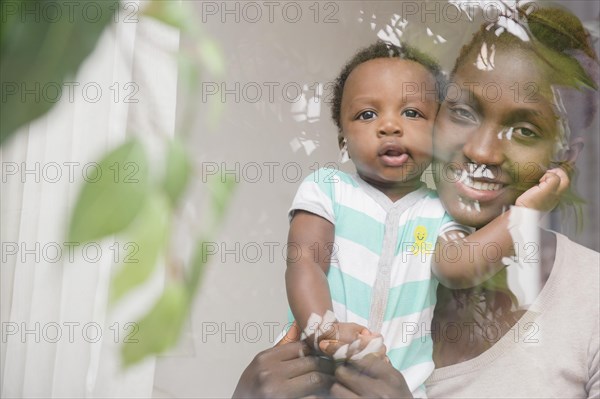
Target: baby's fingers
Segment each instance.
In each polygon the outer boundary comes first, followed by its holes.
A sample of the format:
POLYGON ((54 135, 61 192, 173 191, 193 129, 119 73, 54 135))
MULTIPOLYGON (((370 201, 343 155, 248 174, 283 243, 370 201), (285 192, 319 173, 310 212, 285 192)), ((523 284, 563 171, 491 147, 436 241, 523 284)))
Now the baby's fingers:
POLYGON ((544 175, 540 180, 540 186, 544 183, 548 183, 551 189, 555 191, 558 196, 562 195, 568 188, 570 184, 570 179, 566 172, 563 168, 555 168, 547 171, 544 175))
POLYGON ((370 334, 364 335, 360 334, 359 338, 349 344, 343 341, 331 340, 325 340, 320 342, 320 349, 326 354, 337 360, 347 359, 356 357, 358 359, 369 353, 377 353, 384 356, 386 352, 386 348, 383 342, 383 337, 379 334, 370 334))

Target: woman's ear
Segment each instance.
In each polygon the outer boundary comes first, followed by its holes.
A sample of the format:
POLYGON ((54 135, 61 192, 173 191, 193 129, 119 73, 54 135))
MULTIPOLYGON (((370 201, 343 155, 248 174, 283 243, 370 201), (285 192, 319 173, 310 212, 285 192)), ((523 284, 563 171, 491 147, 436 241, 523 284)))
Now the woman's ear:
POLYGON ((564 157, 564 161, 572 165, 575 165, 575 163, 584 146, 584 138, 578 137, 570 142, 569 149, 565 152, 564 157))

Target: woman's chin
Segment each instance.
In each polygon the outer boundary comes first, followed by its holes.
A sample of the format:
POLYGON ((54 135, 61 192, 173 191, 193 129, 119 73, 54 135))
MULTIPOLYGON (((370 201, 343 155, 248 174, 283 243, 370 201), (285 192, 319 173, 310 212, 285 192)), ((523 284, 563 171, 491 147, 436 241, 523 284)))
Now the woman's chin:
POLYGON ((478 228, 483 227, 510 207, 502 204, 509 204, 512 202, 506 201, 501 201, 481 202, 464 198, 455 194, 450 196, 446 195, 439 195, 442 201, 449 214, 453 217, 455 221, 463 225, 478 228))
POLYGON ((473 209, 465 208, 467 209, 461 209, 449 210, 449 212, 456 222, 466 226, 473 227, 477 229, 483 227, 500 214, 489 210, 476 211, 473 209))

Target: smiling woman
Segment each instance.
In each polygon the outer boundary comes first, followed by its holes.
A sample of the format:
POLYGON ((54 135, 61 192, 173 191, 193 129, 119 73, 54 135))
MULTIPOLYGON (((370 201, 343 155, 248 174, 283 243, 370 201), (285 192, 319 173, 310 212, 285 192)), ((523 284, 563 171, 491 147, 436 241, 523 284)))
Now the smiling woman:
MULTIPOLYGON (((524 37, 504 30, 498 25, 485 25, 462 51, 451 75, 451 90, 436 119, 434 142, 436 181, 440 197, 449 212, 457 221, 478 228, 484 226, 515 203, 519 206, 524 191, 537 184, 546 171, 558 165, 571 174, 581 147, 580 132, 571 129, 563 98, 567 92, 581 105, 595 96, 586 96, 597 84, 583 66, 597 65, 597 57, 590 45, 589 37, 576 17, 562 9, 542 8, 534 11, 519 8, 515 19, 524 37)), ((537 248, 533 262, 521 259, 478 287, 452 291, 440 286, 434 320, 434 359, 437 368, 427 385, 429 397, 549 397, 558 395, 566 397, 598 397, 600 393, 598 326, 599 254, 571 242, 564 236, 547 231, 536 232, 534 224, 538 221, 521 212, 511 220, 511 233, 516 245, 523 244, 537 248), (519 304, 507 281, 507 271, 519 272, 536 270, 536 276, 527 288, 534 291, 531 302, 519 304), (461 326, 458 336, 449 333, 448 326, 461 326)))

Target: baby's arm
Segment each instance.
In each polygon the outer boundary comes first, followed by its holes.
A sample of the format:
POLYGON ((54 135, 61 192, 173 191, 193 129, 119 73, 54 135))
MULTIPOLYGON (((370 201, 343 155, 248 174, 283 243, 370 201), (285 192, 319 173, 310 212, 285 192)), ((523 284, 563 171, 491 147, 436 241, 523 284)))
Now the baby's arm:
MULTIPOLYGON (((465 288, 475 286, 488 279, 505 267, 501 259, 514 255, 513 240, 509 231, 509 224, 510 210, 495 218, 485 226, 468 236, 461 232, 455 231, 449 232, 439 237, 432 263, 432 271, 443 285, 453 289, 465 288), (493 254, 498 248, 501 253, 493 254), (495 248, 490 250, 491 242, 495 248)), ((531 188, 518 197, 515 205, 546 212, 552 210, 558 203, 560 197, 569 186, 569 178, 563 169, 553 169, 546 172, 540 180, 540 184, 531 188)))
MULTIPOLYGON (((306 211, 296 210, 292 219, 288 237, 288 248, 286 276, 286 284, 288 300, 293 314, 300 327, 301 331, 305 331, 311 313, 323 317, 328 310, 332 311, 332 302, 326 275, 330 263, 332 244, 334 240, 334 227, 332 223, 321 217, 306 211)), ((340 323, 336 322, 327 327, 327 332, 318 338, 319 341, 324 338, 337 340, 348 343, 354 341, 362 331, 363 335, 368 332, 365 327, 352 323, 340 323)), ((308 326, 314 329, 319 326, 308 326)))
POLYGON ((334 240, 334 227, 332 223, 323 218, 312 213, 300 210, 296 210, 291 221, 288 239, 287 268, 285 276, 288 300, 293 314, 302 331, 306 329, 309 318, 312 313, 323 316, 327 310, 332 310, 332 303, 326 273, 328 269, 331 255, 331 245, 334 240))

